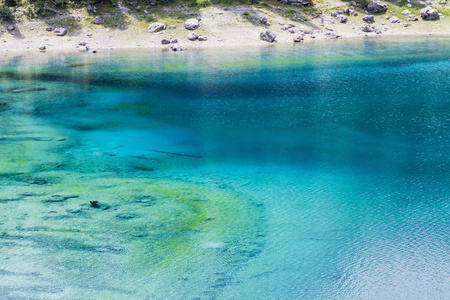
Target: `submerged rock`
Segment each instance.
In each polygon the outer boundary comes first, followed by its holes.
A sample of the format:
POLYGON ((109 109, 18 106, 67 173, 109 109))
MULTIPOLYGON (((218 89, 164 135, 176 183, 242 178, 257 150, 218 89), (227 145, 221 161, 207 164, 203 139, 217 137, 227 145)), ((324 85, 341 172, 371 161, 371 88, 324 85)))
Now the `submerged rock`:
POLYGON ((48 198, 42 201, 44 202, 51 203, 58 202, 62 202, 72 198, 77 198, 80 196, 76 195, 70 195, 66 196, 60 195, 53 195, 48 198))
POLYGON ((44 185, 48 183, 47 180, 40 178, 35 178, 37 179, 33 179, 28 182, 30 184, 40 185, 44 185))
POLYGON ((121 213, 123 214, 118 214, 117 213, 116 218, 127 220, 137 218, 140 216, 137 214, 133 214, 121 213))

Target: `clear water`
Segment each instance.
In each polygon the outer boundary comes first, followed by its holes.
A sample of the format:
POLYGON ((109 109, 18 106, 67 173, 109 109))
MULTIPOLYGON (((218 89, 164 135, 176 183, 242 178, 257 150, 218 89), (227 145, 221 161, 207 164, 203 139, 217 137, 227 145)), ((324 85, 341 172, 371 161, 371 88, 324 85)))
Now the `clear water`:
POLYGON ((176 53, 113 53, 10 56, 1 59, 0 136, 0 298, 7 299, 421 299, 448 299, 450 295, 450 166, 450 40, 445 38, 424 38, 316 42, 288 47, 233 49, 176 53))

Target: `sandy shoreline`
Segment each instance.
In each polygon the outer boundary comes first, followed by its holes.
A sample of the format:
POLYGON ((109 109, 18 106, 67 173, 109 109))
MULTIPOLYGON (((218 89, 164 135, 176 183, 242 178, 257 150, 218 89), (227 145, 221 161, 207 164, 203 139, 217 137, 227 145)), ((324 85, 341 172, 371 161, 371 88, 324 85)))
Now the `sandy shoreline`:
MULTIPOLYGON (((324 14, 320 17, 306 22, 294 22, 290 20, 263 10, 251 13, 250 17, 242 16, 243 12, 248 10, 248 6, 239 6, 230 11, 212 7, 201 10, 201 27, 194 31, 200 35, 206 35, 209 39, 203 42, 187 40, 187 36, 191 31, 184 28, 182 21, 169 23, 165 25, 175 25, 176 29, 169 29, 156 33, 148 33, 147 28, 141 23, 129 23, 126 29, 112 29, 86 22, 76 30, 69 30, 67 36, 56 36, 54 32, 45 30, 49 25, 43 22, 30 20, 24 20, 16 24, 13 31, 4 30, 0 36, 0 53, 39 52, 39 48, 44 47, 46 52, 76 51, 87 52, 85 43, 91 52, 95 52, 115 50, 133 50, 162 51, 167 50, 169 46, 161 44, 161 39, 168 37, 177 39, 179 45, 185 46, 188 50, 199 49, 234 48, 257 46, 301 44, 319 40, 334 39, 337 34, 339 39, 374 37, 380 38, 401 36, 403 37, 450 36, 450 23, 445 17, 438 21, 425 21, 407 22, 403 20, 393 24, 386 19, 389 14, 375 16, 375 23, 370 25, 382 30, 381 34, 362 32, 361 27, 364 23, 361 19, 363 15, 355 16, 349 16, 346 25, 338 22, 330 23, 329 15, 324 14), (260 32, 270 30, 277 35, 276 41, 273 45, 259 39, 260 32), (299 43, 293 43, 293 37, 304 29, 314 29, 314 34, 305 36, 303 41, 299 43), (261 16, 267 16, 271 24, 267 27, 257 22, 261 16), (293 24, 294 34, 282 29, 283 24, 293 24), (410 25, 404 28, 405 23, 410 25)), ((89 16, 82 16, 88 21, 89 16)), ((76 15, 77 11, 70 13, 76 15)))

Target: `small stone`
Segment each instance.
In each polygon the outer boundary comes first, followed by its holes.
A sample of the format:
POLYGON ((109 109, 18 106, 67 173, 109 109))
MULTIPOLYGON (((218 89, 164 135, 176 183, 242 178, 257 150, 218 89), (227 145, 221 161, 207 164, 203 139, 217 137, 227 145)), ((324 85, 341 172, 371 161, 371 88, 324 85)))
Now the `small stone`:
POLYGON ((169 48, 173 49, 171 50, 175 52, 179 51, 178 52, 187 50, 188 49, 184 46, 180 45, 176 44, 178 45, 171 45, 171 47, 169 48))
POLYGON ((102 17, 98 16, 97 16, 93 19, 92 23, 98 25, 103 23, 104 21, 102 17))
POLYGON ((171 25, 167 28, 169 29, 173 30, 171 29, 176 29, 176 26, 175 25, 171 25))
POLYGON ((67 34, 67 29, 62 27, 58 27, 54 29, 55 34, 58 36, 63 36, 67 34))
POLYGON ((293 41, 295 42, 299 42, 303 41, 304 37, 303 39, 303 35, 299 34, 299 35, 294 36, 293 41))
POLYGON ((80 42, 77 44, 80 46, 86 46, 88 43, 84 41, 80 42))
POLYGON ((207 41, 207 39, 208 39, 206 35, 200 35, 198 38, 199 41, 207 41))
POLYGON ((171 43, 171 38, 164 38, 161 40, 161 44, 166 45, 171 43))
POLYGON ((40 51, 45 51, 46 50, 46 46, 42 46, 40 47, 39 48, 40 51))
POLYGON ((46 31, 50 32, 54 29, 50 26, 46 28, 46 31))
POLYGON ((9 25, 7 28, 8 31, 13 31, 15 28, 15 26, 13 25, 9 25))
POLYGON ((399 18, 394 16, 393 18, 392 16, 389 20, 390 23, 397 23, 399 20, 399 18))
POLYGON ((403 15, 410 15, 411 13, 411 11, 409 10, 404 10, 400 13, 403 15))

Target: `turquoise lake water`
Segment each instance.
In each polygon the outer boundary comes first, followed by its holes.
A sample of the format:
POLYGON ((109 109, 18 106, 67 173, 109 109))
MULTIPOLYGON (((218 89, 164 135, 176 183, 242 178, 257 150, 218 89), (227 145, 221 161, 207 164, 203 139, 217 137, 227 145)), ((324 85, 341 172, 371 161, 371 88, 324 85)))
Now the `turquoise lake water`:
POLYGON ((173 52, 104 52, 96 54, 50 54, 5 56, 0 63, 0 299, 449 299, 450 293, 450 39, 432 37, 417 39, 371 39, 328 41, 282 47, 173 52))

